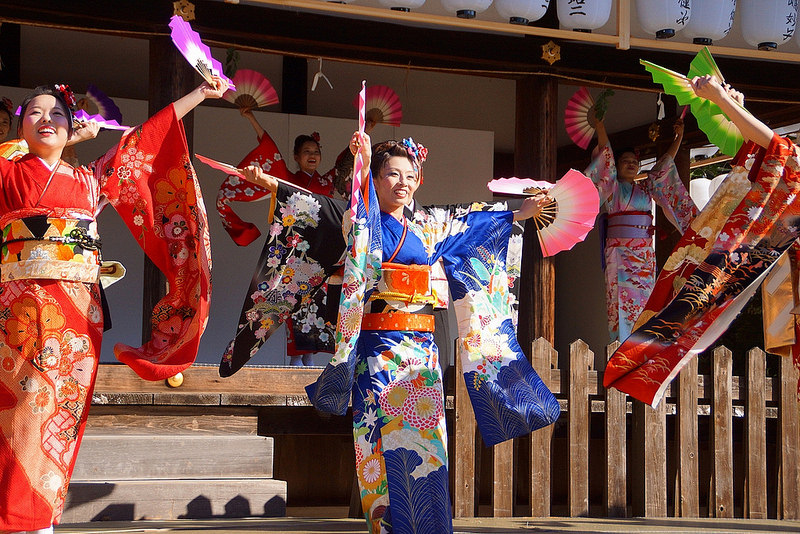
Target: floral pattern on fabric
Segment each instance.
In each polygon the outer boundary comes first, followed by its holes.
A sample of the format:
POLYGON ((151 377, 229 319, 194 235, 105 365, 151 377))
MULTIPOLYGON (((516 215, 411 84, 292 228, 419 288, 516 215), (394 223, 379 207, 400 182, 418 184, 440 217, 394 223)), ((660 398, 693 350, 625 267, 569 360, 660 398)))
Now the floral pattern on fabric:
POLYGON ((800 190, 800 151, 791 141, 775 136, 766 151, 750 143, 744 145, 735 159, 732 171, 682 237, 659 275, 655 288, 635 331, 617 350, 608 365, 604 378, 605 385, 615 387, 646 403, 657 404, 671 381, 688 361, 715 341, 725 330, 753 294, 776 260, 800 236, 800 208, 795 201, 800 190))
POLYGON ((333 350, 334 327, 325 317, 325 295, 321 288, 342 254, 343 239, 318 240, 312 231, 318 227, 322 219, 321 201, 330 202, 336 213, 343 213, 345 202, 319 199, 302 193, 290 187, 281 186, 277 194, 275 215, 240 315, 237 332, 227 349, 220 364, 220 376, 231 376, 252 358, 280 325, 291 317, 300 333, 317 342, 316 350, 333 350))
POLYGON ((123 219, 141 247, 166 278, 168 291, 153 310, 151 340, 138 349, 120 343, 113 349, 117 358, 128 365, 143 378, 150 380, 163 380, 183 371, 194 362, 202 333, 207 323, 211 291, 211 254, 208 224, 199 184, 190 162, 182 124, 176 120, 173 108, 169 106, 155 115, 146 123, 123 137, 118 145, 92 166, 99 177, 102 193, 123 219))
POLYGON ((171 376, 192 364, 207 317, 210 288, 210 251, 205 212, 188 156, 182 128, 170 106, 124 137, 120 144, 88 168, 73 168, 62 162, 52 171, 38 157, 26 154, 13 162, 0 160, 0 227, 7 228, 6 235, 37 237, 17 250, 11 242, 3 253, 16 255, 5 260, 48 255, 53 279, 23 278, 0 283, 0 463, 4 485, 0 498, 0 530, 34 530, 47 527, 59 520, 86 419, 96 373, 103 328, 103 313, 96 273, 91 284, 72 280, 72 265, 85 266, 94 255, 84 255, 77 246, 39 238, 62 235, 76 225, 86 229, 89 236, 96 237, 94 218, 101 208, 100 196, 105 195, 121 216, 146 253, 167 276, 170 291, 155 310, 153 340, 140 350, 117 345, 117 356, 145 378, 156 380, 171 376))
MULTIPOLYGON (((646 178, 632 184, 618 181, 614 156, 609 144, 599 148, 585 174, 591 178, 598 190, 601 205, 610 214, 629 212, 651 212, 653 200, 659 205, 670 222, 683 233, 686 229, 697 214, 697 210, 680 178, 672 158, 667 155, 663 156, 649 172, 646 178)), ((607 237, 603 245, 604 249, 606 287, 606 305, 610 340, 627 339, 644 307, 654 286, 656 273, 655 252, 652 239, 607 237)))

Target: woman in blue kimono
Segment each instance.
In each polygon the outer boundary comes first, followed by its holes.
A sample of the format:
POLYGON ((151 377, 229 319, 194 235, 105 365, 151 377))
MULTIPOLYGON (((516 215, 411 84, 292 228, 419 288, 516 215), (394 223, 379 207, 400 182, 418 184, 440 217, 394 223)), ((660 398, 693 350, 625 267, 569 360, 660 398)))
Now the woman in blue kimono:
MULTIPOLYGON (((510 315, 508 280, 505 270, 505 253, 513 222, 536 215, 546 198, 528 198, 517 212, 434 209, 426 219, 409 220, 402 214, 410 194, 421 181, 425 149, 411 140, 385 142, 376 146, 373 157, 368 136, 356 134, 350 144, 353 152, 359 148, 364 161, 363 196, 351 227, 336 336, 337 352, 316 383, 306 388, 313 403, 320 410, 344 415, 352 393, 356 468, 363 510, 371 532, 452 533, 448 479, 447 440, 441 371, 433 335, 432 297, 430 289, 430 265, 443 258, 459 321, 462 367, 483 439, 489 446, 554 422, 559 416, 558 402, 534 372, 518 345, 510 315)), ((342 228, 326 224, 331 200, 302 194, 270 180, 257 168, 245 169, 248 179, 275 191, 278 205, 275 220, 306 221, 302 242, 318 233, 331 236, 342 228)), ((311 242, 301 248, 312 250, 311 242)))

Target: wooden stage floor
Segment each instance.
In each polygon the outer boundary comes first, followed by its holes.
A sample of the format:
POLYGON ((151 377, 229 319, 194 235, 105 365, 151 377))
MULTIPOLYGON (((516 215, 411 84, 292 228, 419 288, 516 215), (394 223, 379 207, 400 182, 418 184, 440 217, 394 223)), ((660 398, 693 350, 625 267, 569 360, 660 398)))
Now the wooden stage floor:
MULTIPOLYGON (((729 519, 690 519, 676 518, 654 519, 632 518, 620 519, 582 518, 516 518, 479 518, 454 520, 454 533, 485 534, 497 534, 514 532, 559 533, 563 532, 598 533, 628 533, 633 532, 645 534, 708 533, 734 533, 738 534, 786 532, 800 532, 800 521, 729 519)), ((366 524, 363 520, 340 518, 286 518, 273 518, 155 521, 109 522, 97 522, 59 526, 54 530, 58 534, 94 534, 153 533, 205 534, 214 533, 247 534, 257 532, 295 534, 329 533, 344 534, 366 534, 366 524)))

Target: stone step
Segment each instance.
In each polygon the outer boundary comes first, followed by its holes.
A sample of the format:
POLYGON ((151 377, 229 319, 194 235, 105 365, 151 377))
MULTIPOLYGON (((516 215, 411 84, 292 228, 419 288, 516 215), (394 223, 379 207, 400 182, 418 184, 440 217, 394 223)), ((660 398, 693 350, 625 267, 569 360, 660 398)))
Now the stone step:
POLYGON ((104 434, 87 432, 82 441, 72 477, 73 481, 90 481, 199 478, 271 478, 273 474, 273 460, 274 444, 272 438, 253 435, 184 434, 104 434))
POLYGON ((155 519, 162 520, 257 517, 277 517, 285 515, 287 489, 285 481, 252 478, 240 479, 227 478, 221 479, 145 480, 72 481, 67 495, 61 523, 80 523, 92 521, 128 521, 144 519, 155 519))

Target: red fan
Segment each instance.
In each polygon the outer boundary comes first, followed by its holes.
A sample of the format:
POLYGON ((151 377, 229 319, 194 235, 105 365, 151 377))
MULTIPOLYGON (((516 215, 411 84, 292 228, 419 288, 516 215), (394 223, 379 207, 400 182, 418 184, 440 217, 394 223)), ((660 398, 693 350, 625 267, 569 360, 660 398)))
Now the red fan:
MULTIPOLYGON (((383 123, 393 126, 400 126, 402 118, 402 105, 398 96, 390 87, 381 85, 367 87, 366 92, 366 120, 383 123)), ((353 103, 354 107, 359 108, 357 96, 353 103)))
POLYGON ((514 195, 533 195, 544 192, 554 200, 545 206, 538 216, 534 218, 542 252, 545 257, 552 256, 561 251, 570 249, 578 242, 583 241, 594 226, 594 222, 599 210, 599 202, 596 188, 590 179, 578 171, 571 169, 554 184, 550 182, 516 178, 503 178, 490 181, 487 187, 494 193, 514 195))
POLYGON ((239 69, 236 73, 233 78, 236 88, 235 92, 228 90, 223 96, 224 99, 235 104, 240 108, 254 109, 275 104, 279 102, 277 92, 267 78, 259 72, 248 69, 239 69))
POLYGON ((581 87, 569 100, 565 109, 564 119, 566 130, 568 134, 575 144, 584 149, 588 148, 588 146, 595 133, 595 128, 589 120, 589 112, 593 107, 597 116, 600 120, 604 116, 607 105, 607 98, 613 94, 613 90, 604 90, 598 97, 596 102, 593 100, 591 95, 586 87, 581 87))

